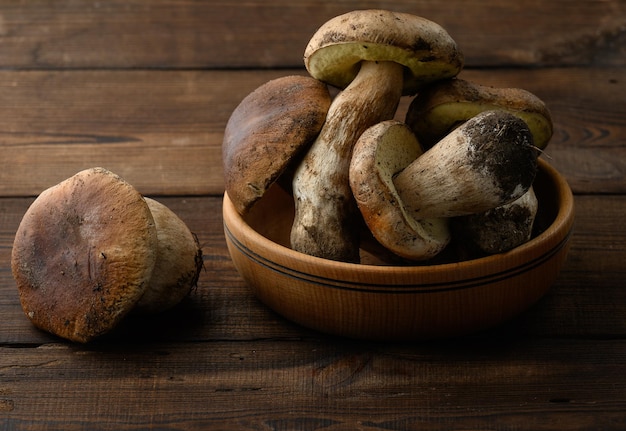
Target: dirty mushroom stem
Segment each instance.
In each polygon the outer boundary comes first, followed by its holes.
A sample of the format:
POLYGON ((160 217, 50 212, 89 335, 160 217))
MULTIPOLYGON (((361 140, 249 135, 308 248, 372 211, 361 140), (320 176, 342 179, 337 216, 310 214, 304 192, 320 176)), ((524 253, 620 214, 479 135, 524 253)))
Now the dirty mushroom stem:
POLYGON ((362 61, 357 76, 344 91, 338 94, 331 104, 325 124, 297 170, 293 182, 296 211, 291 234, 291 245, 293 249, 311 255, 339 261, 359 262, 358 222, 358 211, 350 188, 348 170, 353 146, 364 131, 371 126, 381 121, 393 118, 403 90, 403 65, 389 61, 362 61))
POLYGON ((479 213, 513 201, 523 195, 532 184, 537 168, 537 155, 530 130, 523 120, 503 110, 481 112, 453 131, 395 176, 393 182, 409 214, 417 220, 432 217, 453 217, 479 213))

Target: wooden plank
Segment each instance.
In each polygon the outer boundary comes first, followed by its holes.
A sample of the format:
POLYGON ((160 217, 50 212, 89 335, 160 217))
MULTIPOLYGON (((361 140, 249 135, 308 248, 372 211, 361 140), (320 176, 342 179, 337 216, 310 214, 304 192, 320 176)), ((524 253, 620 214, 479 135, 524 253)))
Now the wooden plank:
POLYGON ((394 345, 348 342, 341 340, 276 342, 259 340, 243 344, 229 342, 187 343, 146 343, 84 347, 68 345, 49 344, 33 347, 0 347, 0 426, 4 429, 117 429, 121 428, 278 430, 341 429, 397 430, 506 429, 555 430, 576 430, 587 429, 620 430, 626 425, 626 380, 622 379, 626 360, 626 343, 622 340, 598 341, 495 339, 478 342, 451 341, 418 345, 394 345))
MULTIPOLYGON (((221 144, 224 128, 232 111, 247 94, 268 80, 289 74, 307 72, 297 69, 275 71, 0 71, 0 108, 0 146, 2 153, 0 176, 0 196, 17 196, 34 195, 83 169, 94 166, 104 166, 124 177, 145 194, 162 195, 188 195, 221 194, 223 190, 221 144)), ((622 144, 626 138, 626 99, 619 87, 626 81, 626 70, 617 68, 593 69, 567 68, 563 69, 532 69, 470 70, 462 72, 461 77, 488 85, 525 88, 541 97, 551 109, 555 125, 555 135, 545 155, 565 175, 576 192, 626 193, 626 150, 622 144)), ((398 111, 398 118, 403 119, 410 98, 404 98, 398 111)))
POLYGON ((85 168, 103 166, 121 175, 145 194, 197 194, 218 193, 222 191, 221 146, 223 130, 232 111, 243 97, 263 82, 283 74, 279 72, 121 72, 94 71, 86 72, 0 72, 0 100, 8 101, 0 105, 0 142, 3 168, 0 172, 0 195, 34 195, 85 168))
MULTIPOLYGON (((194 341, 209 339, 236 339, 240 340, 277 337, 285 339, 302 337, 301 328, 285 321, 259 303, 235 271, 227 251, 222 227, 221 198, 190 197, 186 198, 157 198, 175 211, 197 236, 203 249, 204 267, 197 287, 181 305, 170 312, 152 317, 129 318, 118 333, 112 335, 113 339, 138 336, 142 339, 151 338, 194 341)), ((55 338, 33 328, 22 312, 17 291, 10 270, 11 249, 15 233, 21 219, 33 198, 0 199, 0 317, 0 345, 51 342, 55 338)))
POLYGON ((623 68, 595 69, 557 69, 527 70, 523 71, 508 69, 500 70, 496 73, 491 71, 464 71, 461 76, 480 83, 500 87, 515 87, 527 89, 541 98, 551 111, 555 129, 553 137, 544 155, 567 179, 574 191, 578 193, 626 193, 626 156, 623 144, 626 140, 626 93, 623 89, 626 78, 626 72, 623 68))
MULTIPOLYGON (((513 321, 486 333, 477 335, 480 340, 496 336, 509 337, 619 339, 626 337, 626 304, 623 291, 623 281, 626 275, 626 233, 622 221, 626 200, 625 196, 576 196, 576 221, 568 259, 556 284, 540 302, 513 321)), ((112 342, 125 340, 186 341, 279 339, 284 340, 320 337, 319 333, 295 325, 278 316, 256 300, 236 272, 228 255, 222 230, 221 202, 219 198, 190 197, 186 198, 159 198, 179 215, 198 236, 203 247, 205 268, 201 274, 198 286, 180 306, 167 313, 151 317, 128 318, 119 330, 108 338, 112 342)), ((31 199, 5 199, 0 201, 0 344, 33 344, 55 342, 56 338, 35 330, 23 314, 9 267, 11 247, 15 230, 31 199)))
MULTIPOLYGON (((30 0, 0 2, 0 430, 158 429, 331 430, 596 430, 626 430, 626 303, 623 286, 626 273, 626 230, 622 222, 626 207, 626 70, 626 3, 622 0, 571 0, 508 2, 495 0, 461 1, 294 1, 232 2, 173 0, 115 0, 104 2, 30 0), (528 312, 497 328, 458 339, 402 344, 361 342, 321 334, 286 321, 257 301, 235 270, 226 250, 221 217, 222 171, 220 149, 223 131, 232 110, 250 91, 270 79, 292 73, 303 74, 302 53, 310 36, 322 22, 349 9, 380 7, 420 14, 441 23, 460 44, 468 62, 462 76, 488 85, 524 87, 544 99, 553 113, 556 133, 544 156, 566 176, 576 194, 576 220, 568 259, 554 287, 528 312), (173 209, 201 239, 205 267, 196 289, 177 308, 156 316, 129 316, 116 331, 88 345, 73 344, 36 330, 23 314, 10 270, 11 244, 20 219, 35 195, 79 170, 96 165, 106 166, 173 209)), ((404 98, 397 115, 400 120, 411 99, 404 98)))
POLYGON ((469 66, 536 65, 623 65, 626 52, 626 5, 621 0, 550 1, 529 1, 524 4, 487 0, 472 3, 470 8, 464 0, 414 2, 410 0, 387 2, 373 1, 311 2, 275 1, 255 2, 184 2, 172 0, 88 2, 36 0, 18 4, 8 2, 0 6, 0 67, 36 69, 79 68, 281 68, 302 66, 302 55, 308 41, 319 26, 332 17, 355 9, 384 8, 423 16, 442 25, 460 45, 469 66))

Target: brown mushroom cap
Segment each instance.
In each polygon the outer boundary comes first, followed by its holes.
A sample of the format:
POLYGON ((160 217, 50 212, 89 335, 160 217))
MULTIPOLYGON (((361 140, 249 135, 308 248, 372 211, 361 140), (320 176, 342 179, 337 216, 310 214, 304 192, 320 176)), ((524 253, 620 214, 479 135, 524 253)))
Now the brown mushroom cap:
POLYGON ((408 214, 393 182, 393 177, 421 155, 420 145, 408 126, 395 120, 388 120, 367 129, 360 137, 354 149, 350 169, 350 184, 358 206, 372 234, 385 248, 402 257, 414 260, 423 260, 431 258, 443 250, 450 240, 446 219, 430 219, 416 220, 408 214))
POLYGON ((305 51, 304 58, 306 68, 312 76, 332 85, 344 89, 357 75, 362 60, 375 61, 391 61, 405 65, 403 89, 403 95, 414 94, 426 83, 457 75, 463 66, 463 57, 456 43, 442 27, 435 23, 419 16, 383 10, 357 10, 332 18, 320 27, 310 41, 305 51))
POLYGON ((542 150, 546 147, 553 134, 553 126, 551 115, 544 102, 535 95, 523 89, 517 88, 501 88, 485 86, 462 79, 455 78, 434 83, 420 92, 411 103, 407 112, 405 121, 412 129, 424 147, 428 149, 461 123, 485 111, 500 109, 504 110, 520 118, 526 122, 533 136, 534 145, 542 150))
POLYGON ((151 276, 156 259, 157 235, 153 218, 147 204, 137 190, 118 176, 102 168, 95 168, 82 171, 41 193, 26 212, 17 230, 12 251, 12 270, 18 289, 23 310, 35 326, 67 339, 84 342, 109 331, 131 310, 143 294, 151 276))
POLYGON ((255 203, 286 169, 293 160, 297 158, 316 137, 324 123, 331 101, 329 91, 325 84, 313 78, 304 76, 287 76, 267 82, 245 97, 232 113, 225 129, 222 148, 225 188, 231 200, 239 212, 243 215, 255 203))

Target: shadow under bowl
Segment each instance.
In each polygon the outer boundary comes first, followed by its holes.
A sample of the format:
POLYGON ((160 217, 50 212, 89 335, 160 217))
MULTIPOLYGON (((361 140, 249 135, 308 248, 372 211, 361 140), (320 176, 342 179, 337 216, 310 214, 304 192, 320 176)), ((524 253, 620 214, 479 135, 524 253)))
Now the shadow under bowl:
POLYGON ((538 172, 534 185, 540 208, 536 223, 541 229, 530 241, 508 252, 470 260, 449 263, 408 266, 399 266, 345 263, 309 256, 290 249, 288 245, 294 210, 292 197, 279 187, 274 187, 242 218, 225 193, 223 204, 224 231, 228 249, 236 269, 258 298, 277 313, 298 324, 326 333, 358 339, 402 341, 460 336, 495 326, 521 313, 541 298, 556 280, 567 255, 574 218, 574 202, 572 193, 566 181, 558 171, 540 158, 538 172))

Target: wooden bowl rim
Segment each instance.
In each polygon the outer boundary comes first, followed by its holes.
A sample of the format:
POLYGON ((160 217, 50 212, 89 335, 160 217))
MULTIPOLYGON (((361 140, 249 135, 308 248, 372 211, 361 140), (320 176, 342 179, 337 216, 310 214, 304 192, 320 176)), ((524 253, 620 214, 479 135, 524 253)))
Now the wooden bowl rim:
POLYGON ((540 158, 539 167, 553 184, 558 200, 558 210, 552 223, 542 232, 528 242, 505 253, 457 262, 410 266, 393 266, 350 263, 329 260, 301 253, 279 244, 255 231, 235 209, 227 194, 224 192, 223 215, 225 235, 230 242, 249 258, 264 266, 280 273, 312 283, 332 288, 373 292, 428 293, 471 288, 503 280, 530 270, 547 262, 565 248, 571 235, 574 213, 574 201, 572 192, 565 178, 552 166, 540 158), (246 243, 253 243, 258 250, 272 250, 268 254, 280 259, 271 260, 244 244, 238 237, 244 238, 246 243), (546 244, 550 244, 544 252, 536 256, 535 250, 546 244), (233 228, 241 234, 235 235, 233 228))

